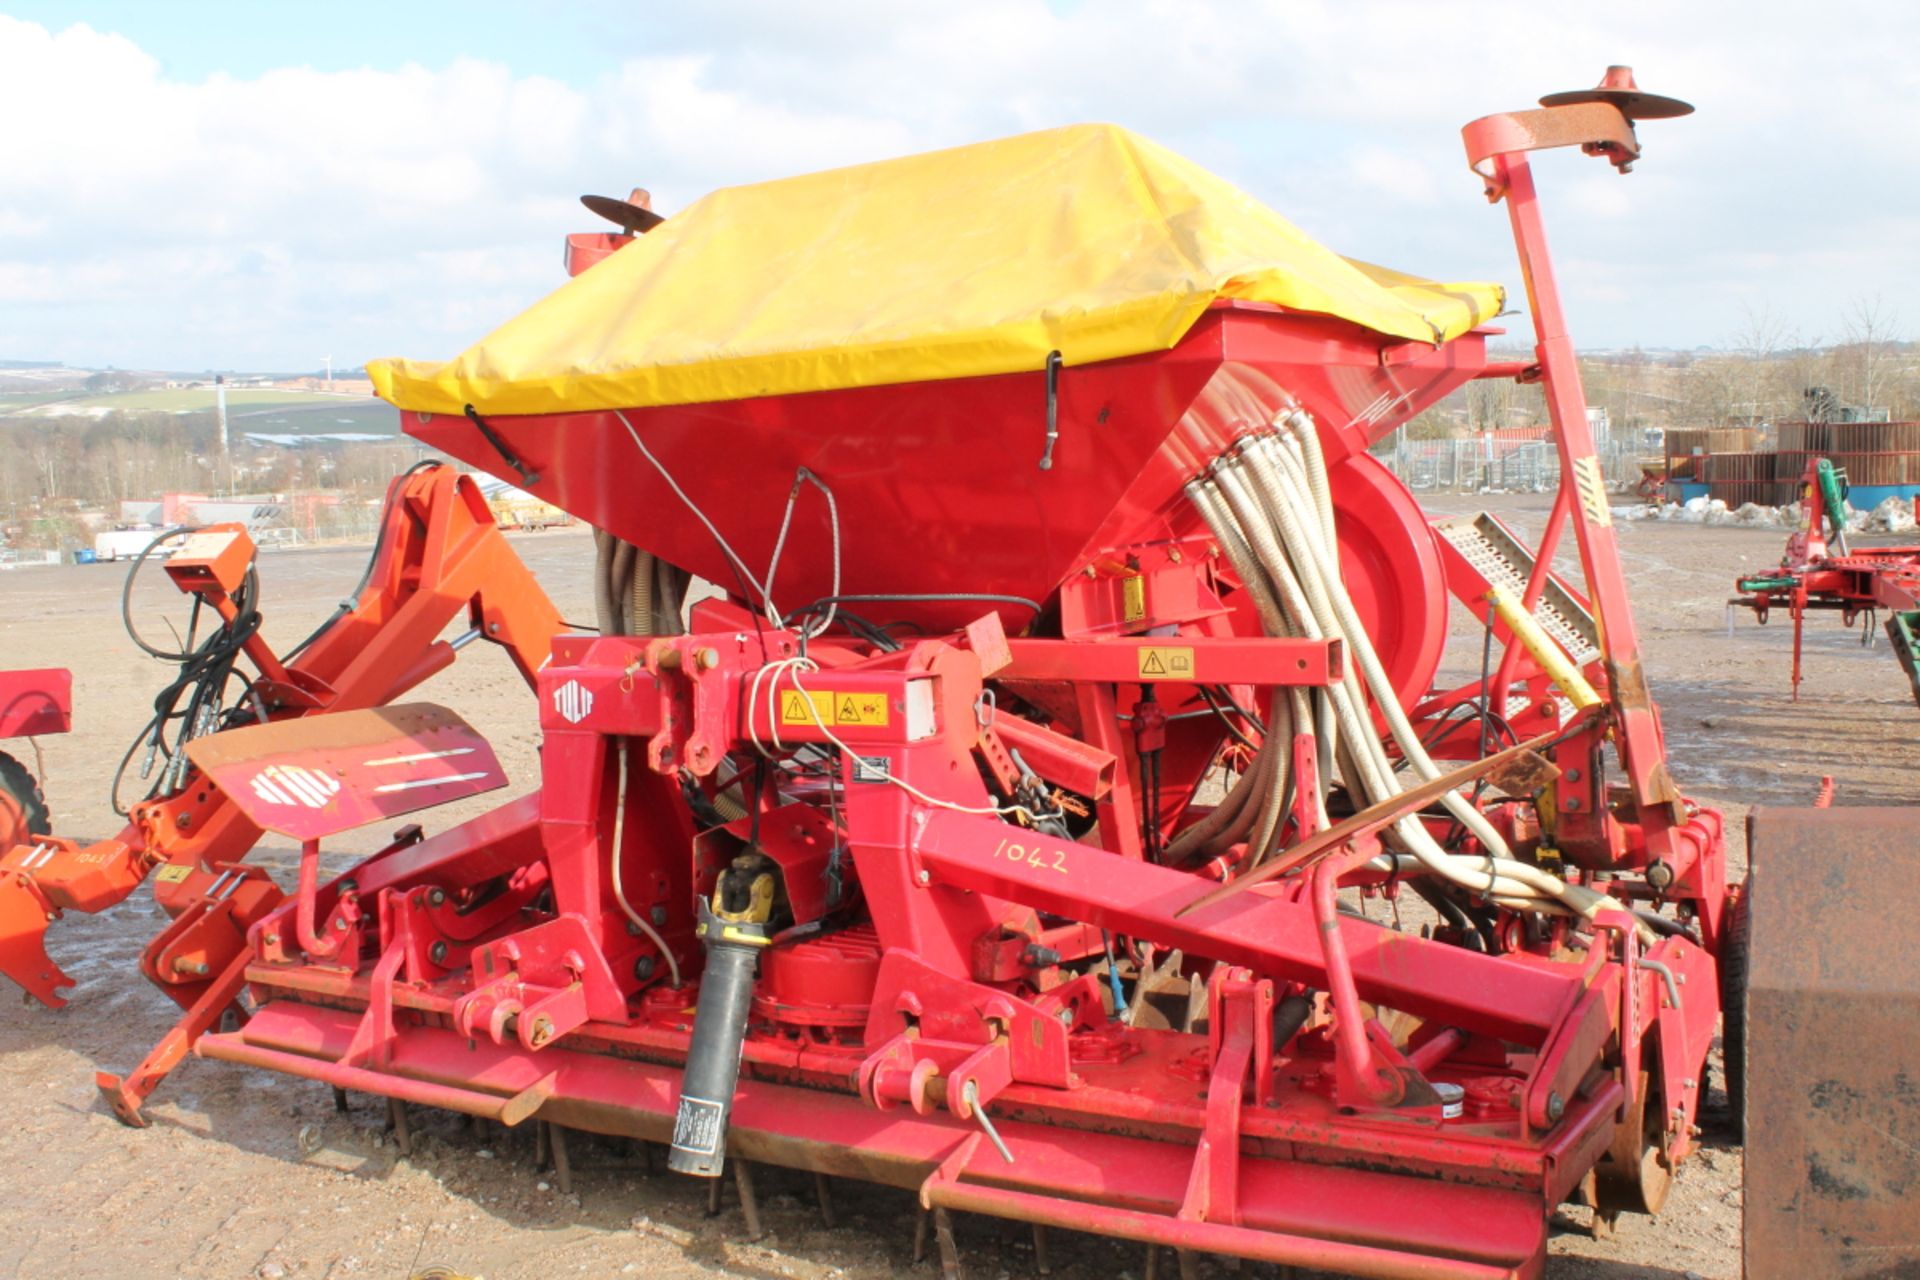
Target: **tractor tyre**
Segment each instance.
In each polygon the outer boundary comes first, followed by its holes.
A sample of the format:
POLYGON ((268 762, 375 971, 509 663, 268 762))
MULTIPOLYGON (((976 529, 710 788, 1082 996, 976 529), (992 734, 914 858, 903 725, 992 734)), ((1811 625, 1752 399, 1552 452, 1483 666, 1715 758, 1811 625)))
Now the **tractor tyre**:
POLYGON ((11 756, 0 752, 0 855, 31 836, 48 834, 51 828, 49 811, 37 782, 25 766, 11 756))
POLYGON ((1749 968, 1749 919, 1748 904, 1751 887, 1750 872, 1728 902, 1717 963, 1723 1024, 1722 1039, 1723 1072, 1729 1112, 1729 1124, 1736 1141, 1744 1137, 1746 998, 1749 968))

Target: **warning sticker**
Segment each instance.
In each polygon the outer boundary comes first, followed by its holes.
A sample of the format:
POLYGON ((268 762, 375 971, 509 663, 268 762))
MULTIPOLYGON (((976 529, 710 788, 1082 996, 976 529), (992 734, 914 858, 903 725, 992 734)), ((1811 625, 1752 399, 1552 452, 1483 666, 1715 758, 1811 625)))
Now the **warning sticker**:
POLYGON ((782 725, 807 725, 885 727, 889 724, 889 707, 886 693, 810 691, 784 690, 781 695, 780 718, 782 725))
POLYGON ((1193 679, 1195 673, 1194 650, 1189 647, 1143 646, 1138 651, 1138 677, 1143 680, 1193 679))
POLYGON ((170 864, 164 866, 154 873, 154 880, 159 883, 180 883, 189 878, 193 871, 193 867, 189 864, 170 864))
POLYGON ((1125 622, 1133 622, 1144 620, 1146 613, 1144 578, 1136 575, 1123 579, 1123 613, 1125 622))

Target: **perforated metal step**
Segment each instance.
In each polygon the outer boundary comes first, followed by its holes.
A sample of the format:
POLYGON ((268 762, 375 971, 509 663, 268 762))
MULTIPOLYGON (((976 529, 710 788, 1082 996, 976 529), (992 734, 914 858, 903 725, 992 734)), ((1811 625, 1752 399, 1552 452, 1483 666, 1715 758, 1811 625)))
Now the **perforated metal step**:
MULTIPOLYGON (((1536 559, 1492 514, 1483 512, 1476 516, 1435 522, 1434 529, 1490 587, 1498 586, 1517 600, 1522 598, 1536 559)), ((1543 630, 1561 646, 1577 664, 1584 665, 1600 655, 1598 633, 1590 613, 1557 579, 1550 576, 1532 614, 1543 630)))

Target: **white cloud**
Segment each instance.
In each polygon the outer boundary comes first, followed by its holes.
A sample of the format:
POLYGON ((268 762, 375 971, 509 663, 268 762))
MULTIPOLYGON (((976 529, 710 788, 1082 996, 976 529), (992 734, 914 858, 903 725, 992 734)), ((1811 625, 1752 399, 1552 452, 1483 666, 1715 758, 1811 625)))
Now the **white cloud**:
POLYGON ((593 226, 573 197, 645 184, 668 211, 720 186, 1082 119, 1115 119, 1221 170, 1340 251, 1441 277, 1517 280, 1504 227, 1464 168, 1457 127, 1476 114, 1528 105, 1539 92, 1593 83, 1607 60, 1632 62, 1646 87, 1697 100, 1698 117, 1643 126, 1648 156, 1626 180, 1575 154, 1544 156, 1538 164, 1554 242, 1570 258, 1565 291, 1576 335, 1591 344, 1712 342, 1737 327, 1741 306, 1763 300, 1820 332, 1857 295, 1913 296, 1920 280, 1920 134, 1908 127, 1920 102, 1920 74, 1909 56, 1920 18, 1905 7, 1838 0, 1814 22, 1797 3, 1492 3, 1110 0, 1060 11, 1034 0, 923 7, 872 0, 807 7, 736 0, 704 6, 671 31, 631 22, 607 30, 625 56, 614 74, 570 84, 437 48, 396 69, 322 72, 296 66, 181 83, 132 41, 80 25, 57 31, 0 16, 0 355, 177 367, 314 365, 322 353, 448 355, 558 282, 561 235, 593 226))

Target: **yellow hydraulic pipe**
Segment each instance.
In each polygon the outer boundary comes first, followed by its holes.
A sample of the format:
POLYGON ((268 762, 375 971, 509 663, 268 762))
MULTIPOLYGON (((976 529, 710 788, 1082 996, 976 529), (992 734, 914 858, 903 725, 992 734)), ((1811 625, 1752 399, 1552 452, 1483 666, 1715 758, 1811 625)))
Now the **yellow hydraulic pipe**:
POLYGON ((1576 667, 1568 656, 1544 631, 1533 616, 1524 610, 1512 595, 1495 586, 1488 590, 1486 598, 1506 626, 1533 657, 1550 679, 1580 711, 1601 703, 1601 698, 1576 667))

